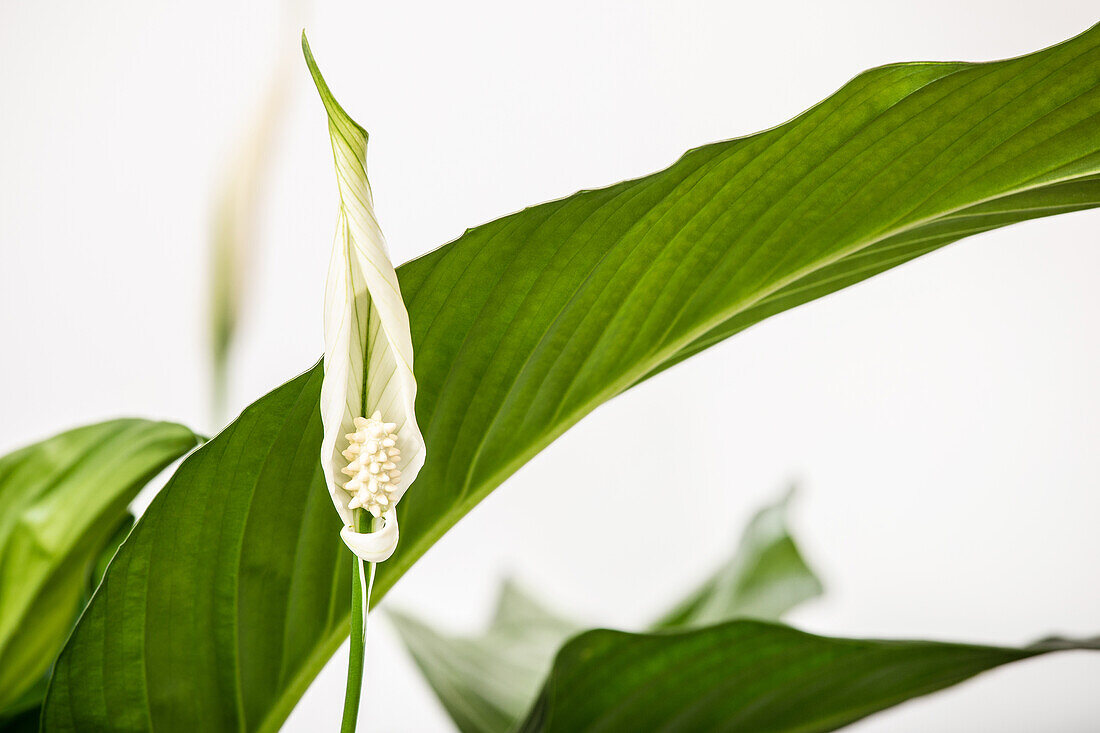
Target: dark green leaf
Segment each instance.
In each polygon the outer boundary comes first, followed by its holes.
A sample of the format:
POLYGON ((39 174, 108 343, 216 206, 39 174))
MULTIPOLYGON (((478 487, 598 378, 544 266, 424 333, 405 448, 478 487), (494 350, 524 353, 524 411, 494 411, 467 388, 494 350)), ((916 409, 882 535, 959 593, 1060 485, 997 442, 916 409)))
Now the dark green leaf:
MULTIPOLYGON (((1067 42, 1027 56, 995 63, 901 64, 870 70, 794 120, 756 135, 697 148, 659 174, 547 203, 470 230, 457 240, 399 269, 416 349, 417 417, 428 446, 428 462, 400 507, 402 544, 377 574, 376 601, 448 529, 508 476, 596 406, 645 378, 762 319, 865 278, 973 233, 1031 218, 1096 206, 1100 201, 1100 27, 1067 42)), ((332 511, 316 470, 320 433, 315 419, 320 369, 256 402, 237 427, 193 455, 127 541, 65 651, 47 705, 47 719, 56 729, 120 727, 175 729, 276 728, 346 633, 347 597, 333 580, 346 576, 332 511), (292 392, 296 407, 280 406, 292 392)))
POLYGON ((558 731, 752 731, 756 733, 810 733, 833 730, 906 700, 953 685, 997 666, 1059 649, 1100 649, 1100 639, 1042 644, 1020 649, 919 641, 883 641, 820 637, 772 623, 742 620, 705 628, 661 634, 634 634, 605 630, 591 631, 572 640, 560 651, 544 690, 521 729, 527 733, 558 731))
POLYGON ((0 716, 37 685, 53 662, 80 611, 92 566, 127 513, 127 505, 150 479, 197 444, 197 436, 181 425, 136 419, 122 419, 76 428, 0 458, 0 716))

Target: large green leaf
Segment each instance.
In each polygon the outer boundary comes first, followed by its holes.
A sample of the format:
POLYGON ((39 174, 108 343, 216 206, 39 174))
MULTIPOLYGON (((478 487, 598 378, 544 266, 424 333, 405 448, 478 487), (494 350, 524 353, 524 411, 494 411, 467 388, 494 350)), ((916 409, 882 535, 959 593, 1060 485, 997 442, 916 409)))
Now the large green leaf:
POLYGON ((182 425, 136 419, 119 419, 74 429, 0 457, 0 718, 15 708, 37 704, 32 690, 53 663, 79 612, 94 565, 120 525, 129 526, 127 505, 150 479, 197 444, 198 438, 182 425))
MULTIPOLYGON (((404 613, 389 613, 398 631, 420 669, 459 729, 466 733, 505 733, 517 727, 534 701, 560 647, 583 628, 580 623, 562 618, 509 582, 503 586, 497 610, 486 633, 475 637, 457 637, 440 632, 404 613)), ((786 498, 759 511, 750 521, 733 556, 656 625, 658 629, 683 628, 736 617, 776 619, 800 603, 821 593, 821 583, 806 564, 788 531, 785 518, 786 498)))
MULTIPOLYGON (((473 229, 451 243, 399 269, 416 349, 417 413, 431 456, 401 506, 402 545, 377 575, 376 600, 448 529, 515 470, 596 406, 644 378, 772 314, 825 294, 970 234, 1021 220, 1096 206, 1100 198, 1100 28, 1026 57, 993 63, 903 64, 871 69, 796 119, 760 134, 697 148, 660 173, 531 208, 473 229)), ((330 518, 302 524, 303 507, 320 508, 327 492, 313 470, 321 439, 314 416, 320 378, 316 370, 254 404, 239 426, 193 455, 127 541, 62 656, 45 715, 55 727, 157 727, 163 730, 276 727, 346 633, 347 599, 340 591, 312 622, 285 623, 281 609, 308 607, 344 572, 330 518), (267 465, 300 460, 301 469, 276 477, 267 465), (240 459, 223 465, 216 457, 230 444, 240 459), (300 553, 320 558, 302 575, 300 553), (291 392, 299 407, 279 407, 291 392), (325 578, 324 591, 303 579, 325 578)))
POLYGON ((921 641, 884 641, 820 637, 772 623, 742 620, 705 628, 666 634, 634 634, 605 630, 591 631, 570 641, 559 654, 542 694, 520 730, 528 733, 558 731, 752 731, 756 733, 811 733, 833 730, 911 698, 951 686, 997 666, 1062 649, 1100 649, 1100 638, 1077 642, 1054 640, 1019 649, 921 641))

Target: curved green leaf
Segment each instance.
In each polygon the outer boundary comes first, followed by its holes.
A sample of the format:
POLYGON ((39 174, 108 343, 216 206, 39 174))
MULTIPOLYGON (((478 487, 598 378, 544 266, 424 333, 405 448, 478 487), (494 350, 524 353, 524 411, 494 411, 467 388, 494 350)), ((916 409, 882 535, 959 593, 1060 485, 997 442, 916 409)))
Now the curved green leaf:
POLYGON ((1026 57, 987 64, 900 64, 871 70, 793 121, 761 134, 695 149, 658 174, 541 205, 477 228, 400 270, 402 291, 409 304, 417 356, 418 416, 433 455, 418 480, 417 500, 403 507, 403 550, 380 571, 379 587, 386 588, 451 525, 504 479, 593 408, 650 375, 763 318, 860 280, 974 232, 1016 221, 1100 205, 1100 27, 1070 41, 1026 57))
POLYGON ((119 419, 74 429, 0 457, 0 718, 38 683, 53 662, 80 611, 94 564, 126 516, 128 503, 150 479, 197 444, 198 439, 189 429, 177 424, 136 419, 119 419))
MULTIPOLYGON (((1100 194, 1100 27, 1027 57, 991 63, 903 64, 871 69, 796 119, 760 134, 697 148, 660 173, 534 207, 477 228, 398 271, 416 348, 417 416, 431 456, 401 507, 402 547, 380 570, 375 587, 376 601, 450 527, 508 476, 596 406, 648 376, 774 313, 826 294, 962 237, 1019 220, 1097 206, 1100 194)), ((274 609, 312 605, 317 588, 301 585, 295 548, 330 558, 311 567, 318 577, 340 577, 331 526, 265 523, 284 506, 312 506, 327 492, 305 467, 276 483, 265 463, 316 456, 321 439, 308 404, 318 404, 319 369, 311 373, 255 404, 246 417, 265 428, 249 442, 239 428, 195 453, 155 504, 122 550, 61 658, 45 717, 59 729, 104 726, 192 730, 197 719, 213 728, 275 728, 346 633, 346 594, 337 594, 322 620, 271 629, 261 645, 250 621, 274 609), (220 465, 214 454, 239 440, 240 463, 220 465), (302 405, 291 413, 275 408, 290 388, 302 405), (214 538, 198 525, 206 520, 220 529, 214 538), (211 513, 229 501, 236 511, 211 513), (223 646, 209 654, 210 636, 223 646)))
POLYGON ((1100 639, 1048 642, 1021 649, 920 641, 884 641, 820 637, 777 624, 743 620, 676 633, 636 634, 605 630, 592 631, 570 641, 560 652, 542 694, 521 728, 524 733, 562 731, 690 731, 729 730, 765 733, 811 733, 831 731, 906 700, 951 686, 1000 665, 1060 649, 1100 649, 1100 639))

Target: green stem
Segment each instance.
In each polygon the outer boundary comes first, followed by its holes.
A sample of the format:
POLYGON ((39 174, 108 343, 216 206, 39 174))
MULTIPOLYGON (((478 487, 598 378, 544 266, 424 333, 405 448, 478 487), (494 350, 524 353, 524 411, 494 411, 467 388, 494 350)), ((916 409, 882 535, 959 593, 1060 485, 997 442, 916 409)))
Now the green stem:
MULTIPOLYGON (((349 665, 343 715, 340 733, 355 733, 360 703, 364 668, 365 654, 366 621, 375 572, 375 563, 367 563, 355 556, 353 560, 349 665), (365 574, 368 582, 363 583, 365 574)), ((375 519, 359 508, 353 511, 356 532, 374 531, 375 519)))

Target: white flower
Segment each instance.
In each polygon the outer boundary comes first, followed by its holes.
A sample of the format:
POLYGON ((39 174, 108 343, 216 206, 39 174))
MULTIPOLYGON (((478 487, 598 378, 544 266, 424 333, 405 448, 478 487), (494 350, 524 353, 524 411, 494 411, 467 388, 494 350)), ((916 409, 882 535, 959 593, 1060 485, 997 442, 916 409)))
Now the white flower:
POLYGON ((397 504, 424 464, 425 446, 414 412, 416 385, 413 370, 413 351, 408 316, 384 239, 375 216, 365 159, 368 135, 336 102, 305 43, 307 63, 327 112, 340 196, 339 220, 326 284, 324 377, 321 392, 322 437, 321 462, 330 494, 345 526, 340 535, 354 554, 368 562, 381 562, 391 556, 398 542, 397 504), (382 527, 370 532, 356 532, 352 511, 360 506, 382 520, 382 527))

